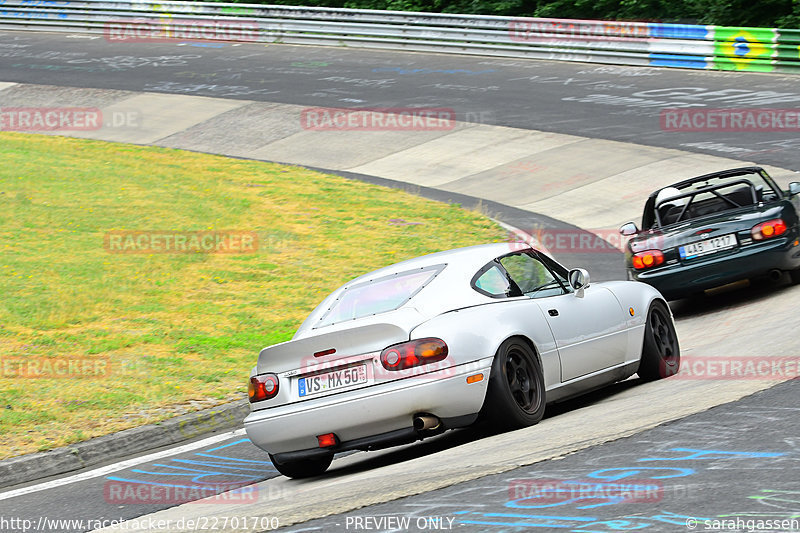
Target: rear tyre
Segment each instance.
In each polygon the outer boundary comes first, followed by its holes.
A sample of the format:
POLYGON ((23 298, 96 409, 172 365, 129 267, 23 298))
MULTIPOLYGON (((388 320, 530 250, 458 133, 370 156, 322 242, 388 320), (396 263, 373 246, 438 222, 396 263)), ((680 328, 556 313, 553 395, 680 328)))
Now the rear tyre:
POLYGON ((499 348, 494 358, 486 397, 482 414, 484 419, 495 428, 503 430, 524 427, 536 424, 542 419, 546 404, 543 372, 538 359, 528 344, 520 339, 513 338, 505 341, 499 348))
POLYGON ((663 302, 657 300, 652 303, 648 312, 640 363, 637 373, 644 381, 652 381, 676 374, 680 367, 680 350, 678 340, 673 321, 667 308, 663 302))
POLYGON ((300 479, 317 476, 323 474, 331 464, 333 458, 333 454, 318 458, 313 458, 288 461, 281 463, 275 460, 273 455, 269 454, 270 459, 278 472, 287 477, 300 479))

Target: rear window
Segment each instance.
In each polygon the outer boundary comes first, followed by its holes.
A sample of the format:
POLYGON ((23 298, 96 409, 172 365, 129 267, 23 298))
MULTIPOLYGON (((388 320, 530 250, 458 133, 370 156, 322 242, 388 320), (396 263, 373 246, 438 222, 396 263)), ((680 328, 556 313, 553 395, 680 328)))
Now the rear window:
POLYGON ((442 271, 445 265, 438 265, 430 267, 411 270, 362 282, 345 288, 341 294, 322 317, 316 327, 322 327, 395 310, 407 303, 442 271))

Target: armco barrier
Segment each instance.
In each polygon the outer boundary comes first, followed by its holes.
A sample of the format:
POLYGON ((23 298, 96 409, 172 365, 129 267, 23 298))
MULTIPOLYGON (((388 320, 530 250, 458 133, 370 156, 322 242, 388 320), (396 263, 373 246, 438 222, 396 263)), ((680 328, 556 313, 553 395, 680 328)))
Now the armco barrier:
POLYGON ((122 41, 175 39, 243 41, 344 46, 573 61, 626 65, 768 72, 800 72, 800 30, 786 30, 676 24, 529 18, 263 5, 167 1, 161 2, 102 0, 0 0, 0 29, 104 34, 110 40, 122 41))

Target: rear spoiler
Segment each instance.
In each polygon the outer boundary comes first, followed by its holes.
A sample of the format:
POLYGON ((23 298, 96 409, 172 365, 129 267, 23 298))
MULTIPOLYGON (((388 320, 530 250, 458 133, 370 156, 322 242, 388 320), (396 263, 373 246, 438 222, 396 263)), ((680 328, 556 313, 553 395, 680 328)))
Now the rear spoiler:
POLYGON ((264 348, 260 352, 256 368, 258 374, 270 372, 278 373, 315 366, 322 356, 327 361, 345 357, 380 351, 387 347, 410 339, 410 331, 394 324, 384 323, 374 323, 361 326, 353 327, 289 341, 264 348))

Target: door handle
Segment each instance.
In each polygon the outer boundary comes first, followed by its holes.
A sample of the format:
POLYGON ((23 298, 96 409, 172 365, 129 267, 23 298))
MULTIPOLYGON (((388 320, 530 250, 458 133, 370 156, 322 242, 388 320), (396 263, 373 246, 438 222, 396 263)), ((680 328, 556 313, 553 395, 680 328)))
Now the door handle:
POLYGON ((559 313, 557 309, 549 309, 548 312, 549 315, 553 317, 559 316, 559 313))

